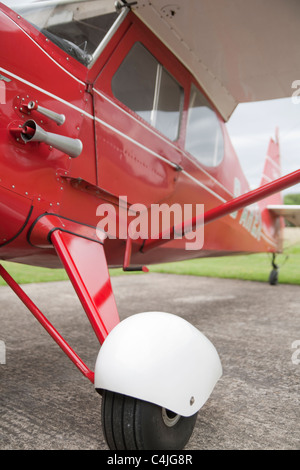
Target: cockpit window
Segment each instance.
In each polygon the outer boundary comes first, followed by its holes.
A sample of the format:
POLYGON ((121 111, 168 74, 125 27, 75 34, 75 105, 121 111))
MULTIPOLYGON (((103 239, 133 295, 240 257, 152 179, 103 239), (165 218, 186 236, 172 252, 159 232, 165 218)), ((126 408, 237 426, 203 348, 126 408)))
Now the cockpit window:
POLYGON ((84 65, 88 66, 93 60, 99 45, 116 20, 118 15, 114 8, 114 2, 111 0, 58 0, 54 1, 50 0, 27 0, 23 1, 17 0, 5 0, 2 2, 15 11, 33 25, 49 39, 67 53, 75 58, 84 65))
POLYGON ((224 152, 224 145, 222 129, 216 114, 211 107, 208 101, 202 93, 192 84, 190 99, 186 137, 185 149, 204 165, 211 167, 216 167, 222 161, 224 152))
POLYGON ((183 89, 180 85, 174 78, 141 43, 136 42, 121 64, 119 68, 113 77, 111 84, 113 93, 116 98, 171 140, 174 141, 178 138, 180 128, 181 116, 183 104, 183 89))

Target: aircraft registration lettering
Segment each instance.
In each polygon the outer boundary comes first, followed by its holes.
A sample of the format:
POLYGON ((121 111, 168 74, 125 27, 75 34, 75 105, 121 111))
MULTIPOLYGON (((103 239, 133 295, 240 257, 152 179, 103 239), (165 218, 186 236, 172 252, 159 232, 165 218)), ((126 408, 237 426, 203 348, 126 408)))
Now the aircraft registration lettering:
POLYGON ((248 208, 244 208, 242 213, 240 219, 239 223, 256 239, 259 241, 261 237, 262 226, 261 217, 259 210, 251 210, 248 208))

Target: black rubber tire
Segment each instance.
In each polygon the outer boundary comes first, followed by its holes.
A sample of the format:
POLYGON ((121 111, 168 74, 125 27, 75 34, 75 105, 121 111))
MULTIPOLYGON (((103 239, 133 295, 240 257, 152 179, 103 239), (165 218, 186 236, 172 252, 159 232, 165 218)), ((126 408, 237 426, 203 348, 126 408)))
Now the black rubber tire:
POLYGON ((273 269, 270 273, 269 278, 269 284, 272 285, 277 285, 278 281, 278 271, 277 269, 273 269))
POLYGON ((106 441, 110 450, 182 450, 187 443, 193 431, 197 417, 197 413, 189 417, 184 417, 173 414, 154 404, 109 391, 103 391, 102 400, 102 423, 106 441), (169 425, 165 424, 167 415, 167 421, 169 425))

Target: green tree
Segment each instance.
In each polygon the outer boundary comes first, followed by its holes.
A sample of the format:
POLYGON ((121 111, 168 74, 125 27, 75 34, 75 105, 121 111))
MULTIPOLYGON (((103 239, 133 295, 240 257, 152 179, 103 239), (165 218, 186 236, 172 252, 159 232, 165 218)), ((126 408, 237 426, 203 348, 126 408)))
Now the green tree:
POLYGON ((296 194, 288 194, 284 196, 284 204, 291 205, 300 205, 300 193, 296 194))

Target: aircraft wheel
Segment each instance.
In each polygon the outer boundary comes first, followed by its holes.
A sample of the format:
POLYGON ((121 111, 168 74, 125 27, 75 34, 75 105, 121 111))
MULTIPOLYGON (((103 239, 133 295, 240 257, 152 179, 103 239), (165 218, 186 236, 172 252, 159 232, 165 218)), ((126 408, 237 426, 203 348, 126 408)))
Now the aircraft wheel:
POLYGON ((278 271, 277 269, 273 269, 270 273, 269 278, 269 284, 272 285, 277 285, 278 281, 278 271))
POLYGON ((197 413, 189 417, 184 417, 171 412, 157 405, 123 395, 108 391, 104 391, 102 397, 102 420, 105 437, 110 450, 182 450, 187 443, 193 431, 197 417, 197 413))

